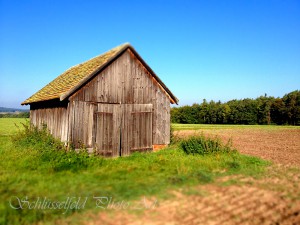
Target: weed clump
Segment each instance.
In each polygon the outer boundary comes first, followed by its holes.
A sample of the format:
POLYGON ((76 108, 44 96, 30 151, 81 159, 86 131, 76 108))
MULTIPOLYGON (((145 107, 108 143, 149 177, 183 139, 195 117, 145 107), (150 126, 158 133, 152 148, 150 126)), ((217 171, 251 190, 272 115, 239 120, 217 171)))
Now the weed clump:
POLYGON ((42 124, 42 128, 39 128, 27 122, 28 123, 20 123, 23 127, 23 129, 19 129, 17 133, 13 136, 12 137, 12 141, 15 145, 25 147, 29 147, 29 146, 37 148, 44 150, 50 148, 53 150, 64 150, 65 148, 63 144, 60 140, 54 138, 49 132, 46 124, 42 124))
POLYGON ((36 163, 43 164, 47 163, 49 169, 53 171, 60 171, 67 170, 76 171, 88 168, 98 162, 98 163, 103 160, 103 158, 90 156, 86 150, 82 148, 76 151, 72 148, 67 149, 65 145, 60 140, 53 137, 49 132, 45 124, 40 128, 36 127, 31 124, 27 123, 28 124, 22 124, 23 128, 24 129, 20 129, 16 135, 12 137, 12 141, 17 149, 24 149, 24 151, 31 151, 27 153, 36 155, 36 163))
POLYGON ((221 141, 220 139, 216 138, 214 139, 203 136, 205 135, 201 135, 199 136, 193 136, 187 139, 182 140, 181 143, 181 147, 186 154, 197 154, 201 155, 219 153, 227 153, 236 152, 236 151, 232 146, 231 140, 230 140, 224 145, 221 141))

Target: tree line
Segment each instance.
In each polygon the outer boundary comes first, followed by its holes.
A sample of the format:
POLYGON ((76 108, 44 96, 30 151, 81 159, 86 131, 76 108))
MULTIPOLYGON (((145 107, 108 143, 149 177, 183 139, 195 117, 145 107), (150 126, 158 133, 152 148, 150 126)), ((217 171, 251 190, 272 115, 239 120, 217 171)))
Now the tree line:
POLYGON ((30 113, 28 112, 22 112, 18 113, 2 113, 0 114, 0 118, 28 118, 30 117, 30 113))
POLYGON ((171 108, 171 123, 196 124, 267 124, 290 125, 300 125, 300 91, 296 90, 285 95, 281 98, 277 98, 265 95, 254 99, 247 98, 239 100, 231 100, 225 103, 212 101, 208 102, 204 98, 201 104, 196 103, 190 106, 175 107, 171 108))

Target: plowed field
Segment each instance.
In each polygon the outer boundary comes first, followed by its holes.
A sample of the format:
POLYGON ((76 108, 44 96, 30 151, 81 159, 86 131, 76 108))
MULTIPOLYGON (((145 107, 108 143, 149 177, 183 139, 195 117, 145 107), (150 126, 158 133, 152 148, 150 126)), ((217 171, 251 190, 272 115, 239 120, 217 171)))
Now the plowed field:
POLYGON ((231 139, 234 147, 238 149, 241 153, 260 157, 264 159, 270 160, 274 162, 287 165, 291 165, 300 167, 300 129, 284 129, 280 128, 276 129, 242 128, 228 128, 224 129, 218 129, 212 130, 208 129, 198 130, 186 130, 176 131, 175 134, 181 137, 187 136, 204 133, 202 134, 209 136, 217 136, 221 138, 225 142, 231 139))
POLYGON ((252 224, 256 225, 265 224, 300 224, 300 129, 259 129, 245 128, 241 129, 231 128, 222 129, 186 130, 176 131, 176 135, 182 137, 202 133, 208 136, 218 136, 225 142, 231 139, 234 147, 238 149, 241 153, 260 157, 272 161, 276 164, 270 167, 265 177, 257 179, 239 176, 225 177, 220 179, 213 184, 205 185, 174 191, 172 192, 174 197, 168 200, 160 200, 154 208, 146 210, 139 214, 118 210, 103 212, 96 215, 92 215, 90 221, 86 224, 217 224, 227 224, 231 225, 240 224, 252 224))

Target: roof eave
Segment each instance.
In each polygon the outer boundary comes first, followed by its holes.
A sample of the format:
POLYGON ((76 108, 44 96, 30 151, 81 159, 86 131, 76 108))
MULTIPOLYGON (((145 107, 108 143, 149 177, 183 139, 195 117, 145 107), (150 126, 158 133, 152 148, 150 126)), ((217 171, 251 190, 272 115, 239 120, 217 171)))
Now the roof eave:
POLYGON ((26 100, 21 103, 21 105, 28 105, 41 102, 55 100, 55 99, 59 99, 59 97, 53 97, 48 99, 42 100, 28 101, 26 100))

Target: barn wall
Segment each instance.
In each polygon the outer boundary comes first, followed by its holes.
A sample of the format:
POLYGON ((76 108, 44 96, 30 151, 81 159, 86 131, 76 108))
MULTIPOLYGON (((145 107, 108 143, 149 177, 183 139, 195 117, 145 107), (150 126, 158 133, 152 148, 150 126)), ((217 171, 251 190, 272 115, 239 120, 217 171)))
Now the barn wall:
POLYGON ((53 136, 60 139, 60 140, 64 142, 68 140, 68 118, 67 107, 50 107, 46 108, 44 107, 38 108, 40 107, 35 106, 33 110, 31 106, 30 115, 30 120, 32 124, 40 128, 41 128, 43 124, 46 124, 48 129, 53 136))
POLYGON ((153 125, 152 129, 153 135, 153 144, 169 144, 170 138, 170 99, 163 89, 131 51, 129 49, 116 60, 69 98, 71 106, 70 109, 71 122, 76 130, 72 129, 70 136, 75 142, 79 140, 82 141, 90 147, 91 139, 91 135, 90 131, 83 132, 86 129, 92 129, 88 126, 86 126, 84 121, 91 121, 91 112, 96 110, 94 107, 90 108, 86 104, 106 103, 123 104, 153 104, 153 125), (89 112, 86 114, 83 112, 85 111, 89 112))

